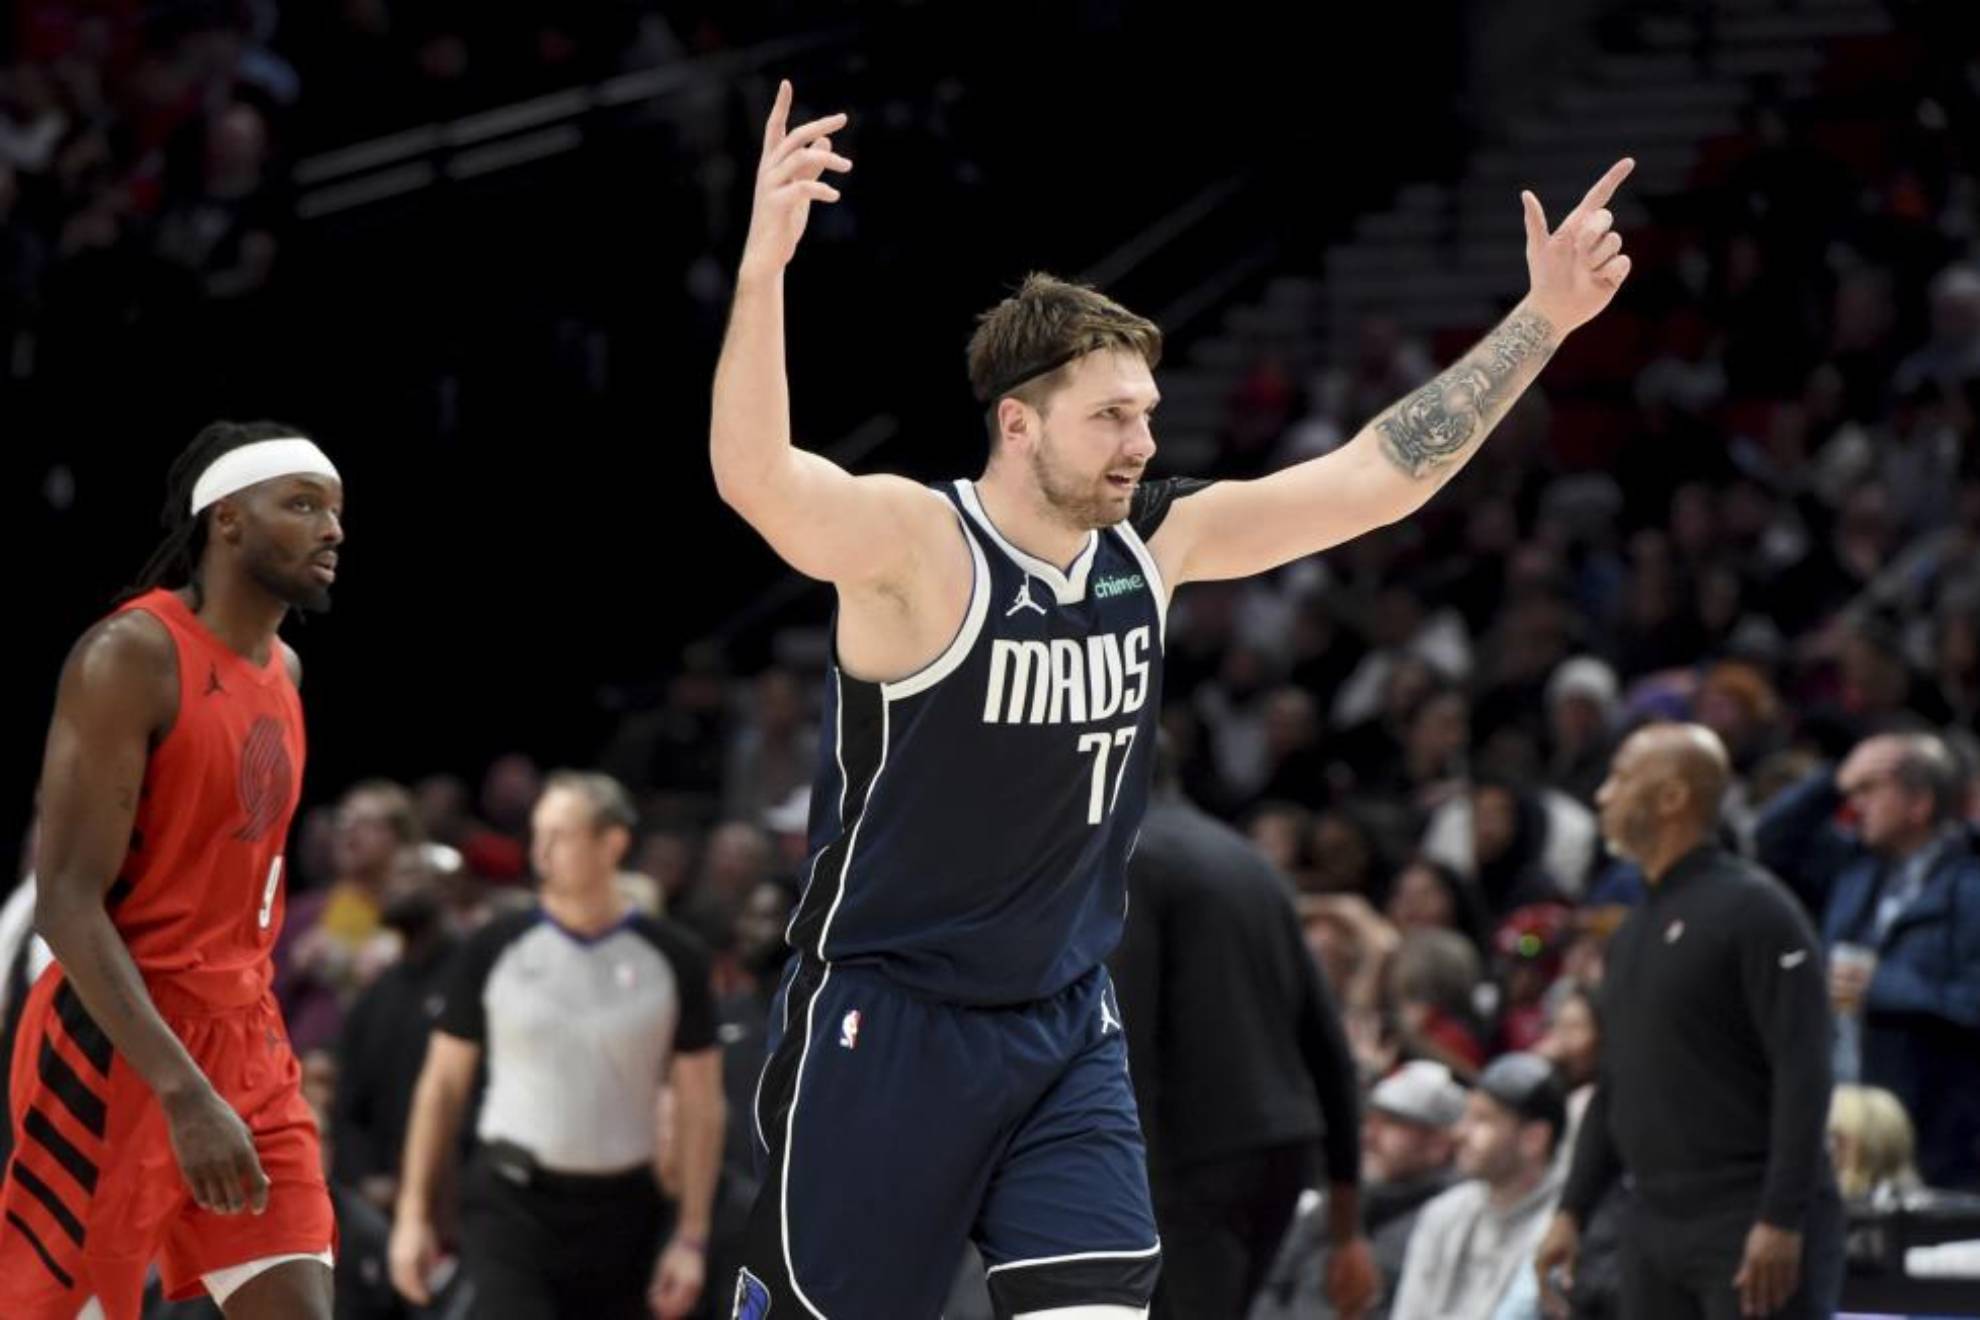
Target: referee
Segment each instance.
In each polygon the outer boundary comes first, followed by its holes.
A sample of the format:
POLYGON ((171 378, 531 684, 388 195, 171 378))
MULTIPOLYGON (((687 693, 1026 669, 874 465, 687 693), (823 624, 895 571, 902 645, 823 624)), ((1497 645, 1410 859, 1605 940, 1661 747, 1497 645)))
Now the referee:
POLYGON ((1825 1151, 1832 1035, 1819 942, 1805 915, 1777 881, 1712 842, 1730 774, 1724 747, 1702 726, 1670 724, 1646 727, 1623 743, 1597 796, 1604 834, 1613 852, 1640 865, 1651 888, 1648 900, 1628 917, 1611 942, 1601 996, 1603 1039, 1597 1085, 1581 1127, 1566 1191, 1537 1260, 1543 1290, 1570 1287, 1580 1231, 1606 1188, 1622 1173, 1634 1183, 1633 1219, 1623 1232, 1622 1313, 1626 1320, 1728 1320, 1732 1317, 1829 1317, 1835 1313, 1842 1281, 1844 1215, 1825 1151))
POLYGON ((463 1181, 462 1258, 482 1320, 680 1318, 695 1305, 704 1283, 706 1247, 724 1129, 724 1104, 707 957, 697 941, 674 925, 634 911, 618 892, 614 877, 630 843, 635 816, 625 789, 606 775, 561 772, 550 779, 532 814, 533 860, 541 881, 540 907, 491 922, 466 941, 412 1101, 390 1257, 394 1284, 408 1299, 424 1305, 439 1282, 434 1198, 483 1059, 488 1082, 478 1121, 479 1146, 463 1181), (661 1251, 668 1212, 657 1181, 662 1081, 675 1091, 683 1188, 677 1223, 661 1251))

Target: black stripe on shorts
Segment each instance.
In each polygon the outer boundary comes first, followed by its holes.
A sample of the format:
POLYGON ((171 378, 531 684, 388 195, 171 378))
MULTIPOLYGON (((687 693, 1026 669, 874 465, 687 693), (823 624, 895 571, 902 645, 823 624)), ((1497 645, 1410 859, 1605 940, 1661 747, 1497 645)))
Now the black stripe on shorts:
POLYGON ((5 1213, 5 1220, 26 1239, 44 1266, 65 1290, 75 1287, 75 1279, 59 1265, 31 1227, 14 1212, 10 1210, 5 1213))
POLYGON ((45 1034, 41 1040, 38 1061, 38 1071, 40 1079, 79 1123, 94 1136, 101 1138, 106 1134, 107 1112, 104 1101, 88 1088, 78 1075, 54 1048, 45 1034))
POLYGON ((93 1195, 98 1179, 98 1168, 70 1142, 39 1109, 30 1108, 24 1118, 24 1129, 27 1137, 37 1143, 69 1173, 84 1191, 93 1195))
POLYGON ((79 1248, 84 1245, 85 1229, 81 1221, 42 1180, 16 1157, 12 1172, 14 1181, 40 1201, 55 1221, 79 1248))
POLYGON ((67 1035, 101 1076, 107 1077, 113 1052, 113 1048, 106 1034, 91 1016, 70 983, 65 980, 57 989, 54 999, 55 1011, 67 1035))

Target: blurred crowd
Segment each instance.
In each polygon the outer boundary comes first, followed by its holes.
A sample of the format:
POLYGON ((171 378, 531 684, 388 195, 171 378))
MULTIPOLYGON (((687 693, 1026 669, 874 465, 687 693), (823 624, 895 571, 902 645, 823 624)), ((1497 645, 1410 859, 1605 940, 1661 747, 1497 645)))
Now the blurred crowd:
POLYGON ((0 380, 19 381, 59 367, 67 349, 84 356, 111 326, 183 334, 189 325, 227 329, 267 290, 295 217, 290 167, 308 154, 699 54, 760 35, 754 21, 719 14, 719 7, 625 0, 561 7, 361 0, 331 5, 284 4, 279 0, 23 0, 0 38, 0 380))

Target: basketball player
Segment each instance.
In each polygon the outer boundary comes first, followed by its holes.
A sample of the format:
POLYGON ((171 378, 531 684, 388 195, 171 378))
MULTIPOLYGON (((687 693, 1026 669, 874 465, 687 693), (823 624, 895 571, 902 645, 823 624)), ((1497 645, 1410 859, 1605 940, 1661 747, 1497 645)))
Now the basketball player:
POLYGON ((838 605, 806 891, 788 931, 794 957, 773 1010, 771 1050, 751 1118, 767 1165, 733 1306, 738 1317, 928 1320, 937 1314, 965 1238, 978 1242, 999 1316, 1112 1320, 1144 1314, 1160 1264, 1117 1002, 1101 965, 1123 928, 1124 865, 1146 805, 1168 596, 1182 582, 1257 574, 1410 515, 1454 475, 1567 334, 1606 306, 1630 269, 1605 205, 1632 165, 1619 161, 1552 233, 1532 195, 1524 195, 1530 294, 1477 348, 1332 454, 1253 482, 1147 481, 1160 331, 1094 291, 1038 275, 982 319, 969 348, 970 375, 991 433, 983 476, 930 488, 889 476, 856 477, 792 445, 784 357, 783 279, 813 204, 839 198, 823 175, 851 168, 830 142, 844 114, 786 129, 793 93, 783 84, 767 123, 751 223, 714 390, 711 451, 719 493, 797 570, 835 584, 838 605))
POLYGON ((0 1189, 0 1314, 12 1320, 137 1319, 148 1266, 159 1260, 168 1297, 210 1294, 230 1320, 329 1319, 335 1229, 313 1122, 273 995, 271 949, 282 922, 284 844, 299 794, 305 746, 297 658, 276 634, 289 609, 327 610, 341 532, 342 488, 335 467, 311 441, 274 424, 215 423, 203 429, 170 469, 166 538, 141 578, 141 592, 81 637, 62 672, 41 781, 37 924, 58 959, 33 985, 13 1057, 15 1151, 0 1189))

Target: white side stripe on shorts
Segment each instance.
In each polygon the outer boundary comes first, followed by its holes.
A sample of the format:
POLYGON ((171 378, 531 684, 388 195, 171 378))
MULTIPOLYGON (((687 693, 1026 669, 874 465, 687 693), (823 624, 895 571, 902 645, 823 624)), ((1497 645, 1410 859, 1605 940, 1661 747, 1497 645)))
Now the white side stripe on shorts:
POLYGON ((1130 1251, 1097 1251, 1008 1262, 986 1269, 986 1276, 1008 1270, 1088 1260, 1109 1259, 1138 1259, 1152 1257, 1160 1252, 1159 1239, 1156 1244, 1148 1248, 1130 1251))

